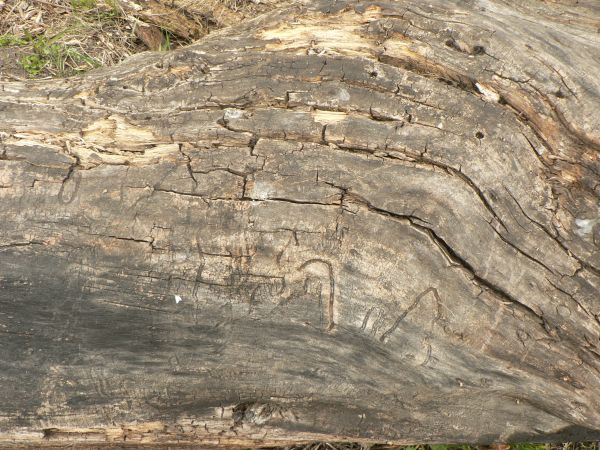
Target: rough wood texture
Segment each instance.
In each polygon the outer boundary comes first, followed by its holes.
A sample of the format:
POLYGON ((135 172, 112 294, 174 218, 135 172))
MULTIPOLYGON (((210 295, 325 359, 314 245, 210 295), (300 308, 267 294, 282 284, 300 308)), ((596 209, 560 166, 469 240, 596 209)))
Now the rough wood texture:
POLYGON ((311 1, 263 17, 173 53, 140 55, 113 69, 96 71, 80 79, 0 84, 0 443, 63 445, 67 443, 182 443, 264 445, 313 439, 406 442, 485 442, 600 438, 600 161, 600 33, 600 5, 594 0, 576 2, 403 0, 388 2, 311 1))

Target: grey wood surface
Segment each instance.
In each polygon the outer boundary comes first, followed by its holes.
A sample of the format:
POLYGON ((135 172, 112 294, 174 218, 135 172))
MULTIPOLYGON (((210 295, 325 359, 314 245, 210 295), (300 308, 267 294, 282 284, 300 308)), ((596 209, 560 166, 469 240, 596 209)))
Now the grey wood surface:
POLYGON ((600 4, 595 1, 306 1, 212 35, 193 45, 170 53, 143 53, 116 67, 65 80, 0 83, 0 445, 271 445, 312 440, 348 440, 368 442, 497 442, 600 439, 600 32, 600 4))

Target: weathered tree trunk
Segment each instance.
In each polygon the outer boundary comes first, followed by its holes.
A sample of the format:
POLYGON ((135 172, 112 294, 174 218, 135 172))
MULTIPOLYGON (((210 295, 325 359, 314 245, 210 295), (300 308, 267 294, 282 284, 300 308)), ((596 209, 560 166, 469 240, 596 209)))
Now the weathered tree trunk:
POLYGON ((175 443, 265 445, 313 439, 408 442, 474 442, 600 438, 600 114, 600 7, 595 0, 552 2, 487 0, 356 2, 315 0, 270 14, 176 52, 140 55, 117 67, 66 80, 0 84, 0 443, 61 445, 76 443, 175 443))

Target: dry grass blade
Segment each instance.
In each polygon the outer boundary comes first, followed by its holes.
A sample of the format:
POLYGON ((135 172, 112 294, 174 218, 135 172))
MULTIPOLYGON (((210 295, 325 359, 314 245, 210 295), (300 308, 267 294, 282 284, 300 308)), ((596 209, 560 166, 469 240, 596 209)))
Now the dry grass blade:
POLYGON ((273 0, 173 0, 168 2, 155 0, 0 0, 0 79, 19 79, 69 76, 95 67, 113 65, 133 54, 146 50, 169 50, 189 43, 214 29, 232 25, 266 11, 281 3, 273 0))

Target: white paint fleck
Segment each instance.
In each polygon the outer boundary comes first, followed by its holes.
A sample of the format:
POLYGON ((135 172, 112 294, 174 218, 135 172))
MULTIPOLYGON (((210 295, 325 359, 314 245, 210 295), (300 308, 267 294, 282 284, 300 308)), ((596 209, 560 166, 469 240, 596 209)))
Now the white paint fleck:
POLYGON ((595 225, 600 222, 600 218, 596 218, 592 219, 576 219, 575 222, 577 229, 575 230, 578 235, 583 237, 589 235, 592 231, 595 225))
POLYGON ((243 118, 244 114, 243 110, 232 108, 228 108, 224 110, 224 119, 227 120, 243 118))
POLYGON ((345 88, 341 88, 338 96, 339 100, 343 101, 347 101, 350 100, 350 95, 348 91, 345 88))
POLYGON ((499 102, 500 98, 500 95, 495 91, 491 88, 489 87, 476 82, 475 85, 477 89, 482 95, 485 100, 489 102, 495 103, 499 102))
POLYGON ((182 298, 178 295, 174 295, 176 304, 177 304, 182 301, 182 298))
POLYGON ((275 193, 275 191, 272 186, 268 183, 260 181, 255 181, 252 188, 252 198, 259 200, 263 200, 270 199, 271 195, 275 193))

